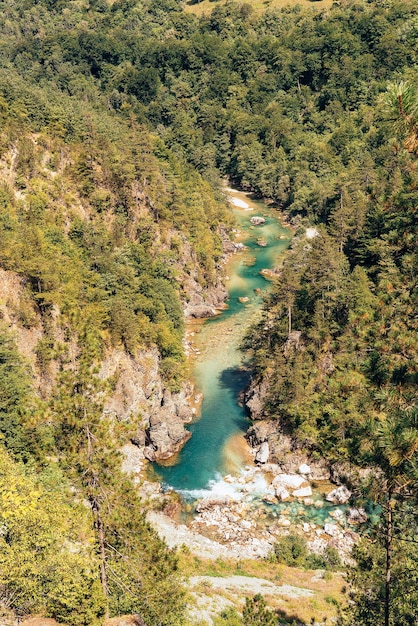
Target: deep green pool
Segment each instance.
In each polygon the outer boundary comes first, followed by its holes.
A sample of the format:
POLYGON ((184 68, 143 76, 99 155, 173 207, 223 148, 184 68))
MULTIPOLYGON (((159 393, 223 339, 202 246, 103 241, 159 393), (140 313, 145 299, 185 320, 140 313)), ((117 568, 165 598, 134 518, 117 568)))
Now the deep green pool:
POLYGON ((166 488, 170 487, 183 493, 185 497, 198 497, 214 483, 227 473, 238 471, 244 462, 239 445, 233 445, 238 439, 234 435, 245 433, 249 423, 245 409, 239 404, 238 397, 248 381, 248 373, 243 366, 244 355, 238 346, 261 306, 264 292, 269 289, 269 282, 260 274, 260 270, 273 268, 289 244, 292 232, 281 225, 277 211, 261 202, 246 197, 241 194, 230 193, 245 200, 255 210, 249 211, 232 207, 243 236, 240 240, 247 246, 247 250, 237 254, 229 267, 229 293, 228 308, 218 316, 200 326, 195 343, 201 353, 195 363, 194 376, 197 387, 204 395, 200 419, 189 426, 192 436, 179 455, 176 464, 168 467, 155 466, 156 474, 166 488), (251 226, 250 219, 254 215, 263 216, 266 220, 265 225, 251 226), (261 238, 268 243, 264 248, 256 243, 261 238), (238 298, 249 298, 248 302, 242 303, 238 298))

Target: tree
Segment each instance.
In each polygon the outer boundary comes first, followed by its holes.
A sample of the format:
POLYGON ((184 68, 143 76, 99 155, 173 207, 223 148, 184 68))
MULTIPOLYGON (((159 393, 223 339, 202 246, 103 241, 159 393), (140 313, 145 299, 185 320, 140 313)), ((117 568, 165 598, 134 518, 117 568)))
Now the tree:
POLYGON ((246 626, 276 626, 277 620, 272 612, 268 609, 265 601, 262 595, 258 594, 251 599, 246 598, 245 605, 243 611, 243 621, 246 626))
POLYGON ((118 449, 120 428, 103 415, 103 403, 108 390, 106 384, 98 377, 96 364, 101 346, 87 319, 78 343, 83 346, 78 356, 76 367, 65 370, 61 373, 51 404, 57 450, 61 463, 82 495, 89 503, 95 539, 97 572, 106 606, 106 615, 117 615, 123 613, 138 613, 148 623, 160 626, 180 626, 184 616, 185 603, 181 580, 177 572, 177 559, 147 523, 138 495, 127 477, 122 474, 118 449))
POLYGON ((69 484, 57 467, 52 467, 37 474, 30 468, 12 460, 1 445, 0 448, 0 601, 21 616, 40 612, 73 626, 99 625, 104 615, 104 600, 96 573, 97 559, 92 548, 92 535, 86 510, 82 503, 70 497, 69 484))
POLYGON ((351 575, 353 604, 349 608, 347 622, 367 626, 381 622, 386 626, 407 626, 414 623, 417 598, 416 588, 411 584, 418 560, 416 529, 416 490, 418 483, 418 412, 416 406, 397 409, 392 405, 389 417, 383 416, 366 430, 362 446, 368 462, 374 464, 378 474, 369 487, 382 507, 383 520, 375 530, 373 544, 368 539, 362 542, 354 555, 357 561, 357 566, 351 575))

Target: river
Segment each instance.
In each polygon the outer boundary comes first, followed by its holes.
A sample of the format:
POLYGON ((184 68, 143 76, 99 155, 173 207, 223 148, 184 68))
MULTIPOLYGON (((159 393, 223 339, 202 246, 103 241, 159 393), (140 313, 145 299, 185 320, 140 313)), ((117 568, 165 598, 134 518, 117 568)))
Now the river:
POLYGON ((175 463, 167 466, 159 465, 155 467, 157 475, 165 487, 181 493, 186 500, 205 496, 227 474, 237 475, 249 460, 249 451, 243 435, 250 424, 245 408, 239 403, 239 395, 247 385, 249 374, 244 361, 245 355, 240 348, 241 341, 260 311, 264 294, 269 287, 269 283, 259 271, 274 268, 290 243, 291 230, 282 226, 278 211, 246 194, 232 189, 228 192, 239 229, 236 241, 242 242, 247 247, 236 254, 227 267, 229 296, 226 309, 214 318, 188 326, 188 333, 192 340, 196 355, 193 365, 193 377, 197 387, 203 394, 200 418, 188 426, 193 435, 176 458, 175 463), (264 224, 253 226, 250 221, 253 216, 262 216, 265 220, 264 224))

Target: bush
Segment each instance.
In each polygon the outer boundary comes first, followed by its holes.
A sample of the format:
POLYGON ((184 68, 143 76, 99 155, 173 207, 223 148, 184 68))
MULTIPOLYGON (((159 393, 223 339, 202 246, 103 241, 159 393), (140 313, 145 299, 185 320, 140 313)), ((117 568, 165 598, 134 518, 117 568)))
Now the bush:
POLYGON ((302 567, 306 565, 308 554, 307 543, 305 539, 298 535, 289 535, 279 540, 274 547, 274 551, 277 562, 296 567, 302 567))

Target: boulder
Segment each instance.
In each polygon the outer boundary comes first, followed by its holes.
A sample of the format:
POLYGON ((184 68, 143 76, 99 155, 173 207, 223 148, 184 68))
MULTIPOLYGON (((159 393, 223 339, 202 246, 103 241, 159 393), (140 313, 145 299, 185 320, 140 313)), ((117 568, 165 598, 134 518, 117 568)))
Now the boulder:
POLYGON ((252 216, 250 220, 251 224, 256 225, 260 225, 265 223, 265 218, 258 216, 252 216))
POLYGON ((324 532, 327 534, 332 537, 336 536, 339 532, 339 530, 336 524, 334 524, 326 523, 324 526, 324 532))
POLYGON ((286 488, 280 485, 275 489, 276 496, 280 501, 284 501, 290 498, 290 494, 286 489, 286 488))
POLYGON ((293 491, 292 495, 295 497, 299 498, 303 498, 312 496, 312 490, 310 486, 306 486, 308 487, 303 487, 293 491))
POLYGON ((249 530, 253 525, 251 521, 247 520, 242 520, 240 523, 240 527, 244 529, 245 530, 249 530))
POLYGON ((269 459, 269 455, 270 453, 269 449, 269 445, 267 441, 266 441, 261 444, 261 445, 256 455, 255 460, 260 463, 267 463, 269 459))
POLYGON ((297 489, 301 487, 306 481, 304 477, 299 475, 293 474, 278 474, 273 480, 272 484, 275 489, 280 486, 287 488, 293 489, 297 489))
POLYGON ((303 475, 311 474, 310 473, 311 469, 310 466, 305 463, 303 463, 299 466, 298 471, 299 473, 303 475))
POLYGON ((155 462, 157 459, 154 448, 151 446, 146 446, 143 450, 144 457, 148 460, 152 462, 155 462))
POLYGON ((357 524, 364 523, 367 521, 368 517, 366 511, 362 508, 351 508, 349 511, 347 519, 348 523, 353 524, 357 524))
POLYGON ((282 468, 278 464, 274 463, 266 463, 263 467, 263 472, 265 473, 269 473, 275 476, 283 472, 282 468))
POLYGON ((347 503, 350 498, 352 494, 343 484, 341 486, 332 491, 327 495, 325 499, 329 502, 336 504, 343 504, 347 503))
POLYGON ((222 497, 218 498, 205 498, 200 501, 196 507, 196 511, 199 513, 211 510, 217 507, 224 509, 230 504, 230 498, 226 497, 222 497))
MULTIPOLYGON (((247 432, 247 438, 251 446, 256 446, 271 438, 276 435, 277 437, 277 423, 273 421, 263 420, 255 422, 247 432)), ((251 402, 257 396, 253 395, 246 405, 250 408, 249 402, 251 402)), ((265 391, 263 390, 263 396, 265 391)))
POLYGON ((195 305, 191 305, 185 308, 185 316, 189 318, 198 318, 202 319, 216 316, 217 312, 213 306, 206 304, 199 304, 195 305))
POLYGON ((264 494, 262 500, 267 504, 276 504, 276 498, 271 494, 264 494))

